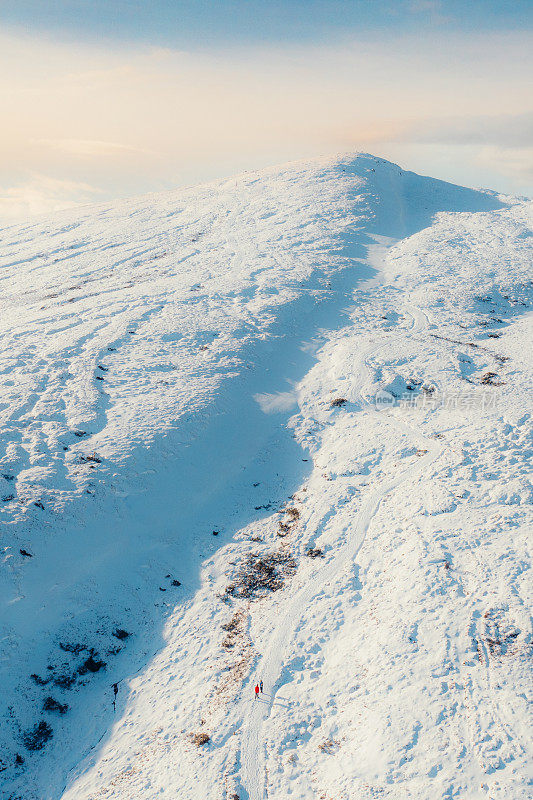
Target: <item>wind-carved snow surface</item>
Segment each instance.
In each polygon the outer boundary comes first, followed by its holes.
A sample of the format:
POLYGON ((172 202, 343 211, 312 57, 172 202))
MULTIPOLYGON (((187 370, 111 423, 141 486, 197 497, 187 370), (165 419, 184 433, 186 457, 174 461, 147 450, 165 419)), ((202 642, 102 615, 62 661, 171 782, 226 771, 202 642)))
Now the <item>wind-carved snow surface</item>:
POLYGON ((385 161, 363 155, 295 164, 194 189, 68 212, 2 231, 1 512, 3 522, 1 752, 3 795, 13 800, 294 799, 526 798, 531 751, 528 729, 531 648, 528 526, 531 522, 529 389, 531 325, 531 203, 466 189, 408 173, 385 161), (253 687, 261 678, 265 692, 255 701, 253 687), (115 712, 111 684, 120 681, 115 712))

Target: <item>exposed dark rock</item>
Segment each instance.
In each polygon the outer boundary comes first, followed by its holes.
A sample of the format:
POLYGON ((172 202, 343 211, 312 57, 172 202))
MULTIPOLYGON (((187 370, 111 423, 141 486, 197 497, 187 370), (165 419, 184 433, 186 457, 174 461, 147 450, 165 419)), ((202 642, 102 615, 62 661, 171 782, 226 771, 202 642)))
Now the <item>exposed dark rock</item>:
POLYGON ((59 646, 63 651, 78 655, 83 651, 88 649, 86 645, 79 644, 74 644, 59 642, 59 646))
POLYGON ((290 554, 280 551, 259 556, 251 553, 244 559, 239 570, 235 576, 234 583, 226 587, 226 593, 235 597, 253 598, 265 596, 268 591, 276 591, 283 587, 285 577, 293 575, 296 569, 296 562, 290 554))
POLYGON ((63 674, 55 677, 53 681, 54 685, 60 688, 65 689, 71 689, 76 681, 76 676, 67 674, 63 674))
POLYGON ((80 675, 87 674, 87 672, 96 673, 101 669, 105 668, 106 664, 103 660, 97 660, 94 656, 98 654, 94 653, 90 655, 78 669, 78 672, 80 675))
POLYGON ((80 455, 78 462, 79 463, 96 463, 100 464, 102 460, 101 459, 96 453, 93 453, 89 455, 80 455))
POLYGON ((50 682, 51 678, 45 679, 34 673, 30 676, 37 685, 42 686, 46 685, 50 682))
POLYGON ((306 552, 306 556, 310 557, 311 558, 324 557, 324 555, 323 551, 319 548, 309 548, 306 552))
POLYGON ((53 698, 54 697, 49 696, 44 700, 43 706, 43 710, 49 712, 58 713, 62 715, 68 711, 68 704, 63 704, 53 698))
POLYGON ((330 407, 341 407, 346 404, 347 400, 344 398, 339 397, 332 400, 330 405, 332 406, 330 407))
POLYGON ((200 747, 206 744, 210 741, 210 736, 205 733, 197 733, 195 734, 191 734, 191 739, 196 746, 200 747))
POLYGON ((22 742, 27 749, 31 751, 40 751, 45 745, 53 736, 53 731, 50 725, 42 719, 34 728, 23 733, 22 738, 22 742))

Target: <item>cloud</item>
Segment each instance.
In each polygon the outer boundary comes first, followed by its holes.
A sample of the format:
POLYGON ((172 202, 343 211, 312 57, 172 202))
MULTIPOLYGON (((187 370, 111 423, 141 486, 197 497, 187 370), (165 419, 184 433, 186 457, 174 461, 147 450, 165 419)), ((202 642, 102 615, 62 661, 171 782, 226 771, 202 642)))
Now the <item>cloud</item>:
MULTIPOLYGON (((525 149, 533 106, 525 64, 529 57, 529 35, 518 31, 462 35, 438 30, 422 39, 407 35, 354 40, 337 45, 268 46, 196 53, 135 45, 71 44, 0 33, 0 99, 3 121, 0 131, 0 185, 13 188, 4 191, 3 214, 11 198, 14 210, 39 206, 39 202, 21 200, 25 196, 73 203, 94 193, 80 187, 96 187, 103 197, 121 196, 210 179, 242 170, 327 152, 352 149, 374 150, 384 155, 395 146, 400 158, 414 146, 447 144, 459 153, 468 145, 476 149, 481 172, 497 154, 481 156, 484 147, 525 149), (38 189, 29 174, 58 180, 57 192, 43 185, 38 189)), ((419 13, 433 12, 436 4, 418 0, 419 13)))
POLYGON ((472 168, 478 167, 478 174, 488 175, 486 180, 477 181, 478 185, 491 186, 491 180, 498 182, 500 176, 507 178, 504 191, 531 193, 533 186, 533 112, 517 114, 498 114, 487 116, 460 117, 422 120, 404 127, 393 136, 385 139, 383 143, 399 145, 403 143, 411 149, 435 153, 439 151, 441 158, 456 161, 467 173, 461 180, 467 181, 472 168))
POLYGON ((98 194, 98 190, 85 183, 66 180, 60 180, 42 175, 34 174, 25 182, 6 189, 0 188, 0 222, 8 222, 31 216, 74 206, 92 199, 98 194))
POLYGON ((481 148, 477 156, 480 163, 489 166, 491 169, 521 181, 528 180, 533 180, 533 146, 529 147, 520 147, 510 148, 493 145, 491 145, 481 148))
POLYGON ((67 154, 83 157, 102 156, 116 156, 120 154, 134 154, 153 155, 155 152, 146 149, 117 142, 110 142, 95 140, 71 139, 41 139, 34 142, 38 145, 43 145, 60 151, 67 154))
POLYGON ((254 395, 254 398, 259 405, 262 411, 266 414, 280 413, 285 412, 293 408, 297 403, 297 397, 295 391, 288 391, 289 392, 266 393, 254 395))
POLYGON ((516 114, 498 114, 467 117, 459 117, 421 121, 415 126, 408 127, 401 135, 412 141, 453 144, 491 144, 503 147, 525 147, 533 143, 533 112, 516 114))

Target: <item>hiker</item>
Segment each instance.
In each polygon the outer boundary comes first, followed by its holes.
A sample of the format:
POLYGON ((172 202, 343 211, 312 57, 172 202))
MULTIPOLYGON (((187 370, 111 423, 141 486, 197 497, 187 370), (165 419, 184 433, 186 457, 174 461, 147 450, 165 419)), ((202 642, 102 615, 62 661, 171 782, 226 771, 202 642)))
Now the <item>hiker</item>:
POLYGON ((255 689, 255 699, 257 699, 260 690, 259 689, 259 685, 256 684, 255 689))
POLYGON ((118 692, 118 681, 116 684, 115 682, 112 686, 114 693, 113 706, 115 712, 116 709, 116 699, 118 692))
POLYGON ((261 679, 259 684, 260 690, 260 692, 263 693, 263 682, 261 679))

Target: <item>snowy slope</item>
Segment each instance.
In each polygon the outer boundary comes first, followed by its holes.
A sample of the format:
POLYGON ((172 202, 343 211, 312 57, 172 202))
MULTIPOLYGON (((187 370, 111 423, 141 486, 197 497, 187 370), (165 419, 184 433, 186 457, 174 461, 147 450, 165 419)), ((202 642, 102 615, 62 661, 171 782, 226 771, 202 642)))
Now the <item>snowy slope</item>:
POLYGON ((529 398, 532 284, 530 203, 422 178, 376 158, 362 156, 300 163, 176 193, 75 210, 2 231, 1 514, 3 524, 1 728, 3 794, 14 799, 177 798, 523 798, 528 793, 528 711, 531 646, 528 534, 531 517, 529 398), (273 569, 278 591, 245 592, 244 585, 273 569), (262 677, 265 695, 255 702, 252 688, 262 677), (190 735, 206 732, 211 741, 198 747, 190 735), (111 684, 120 681, 115 714, 111 684))

